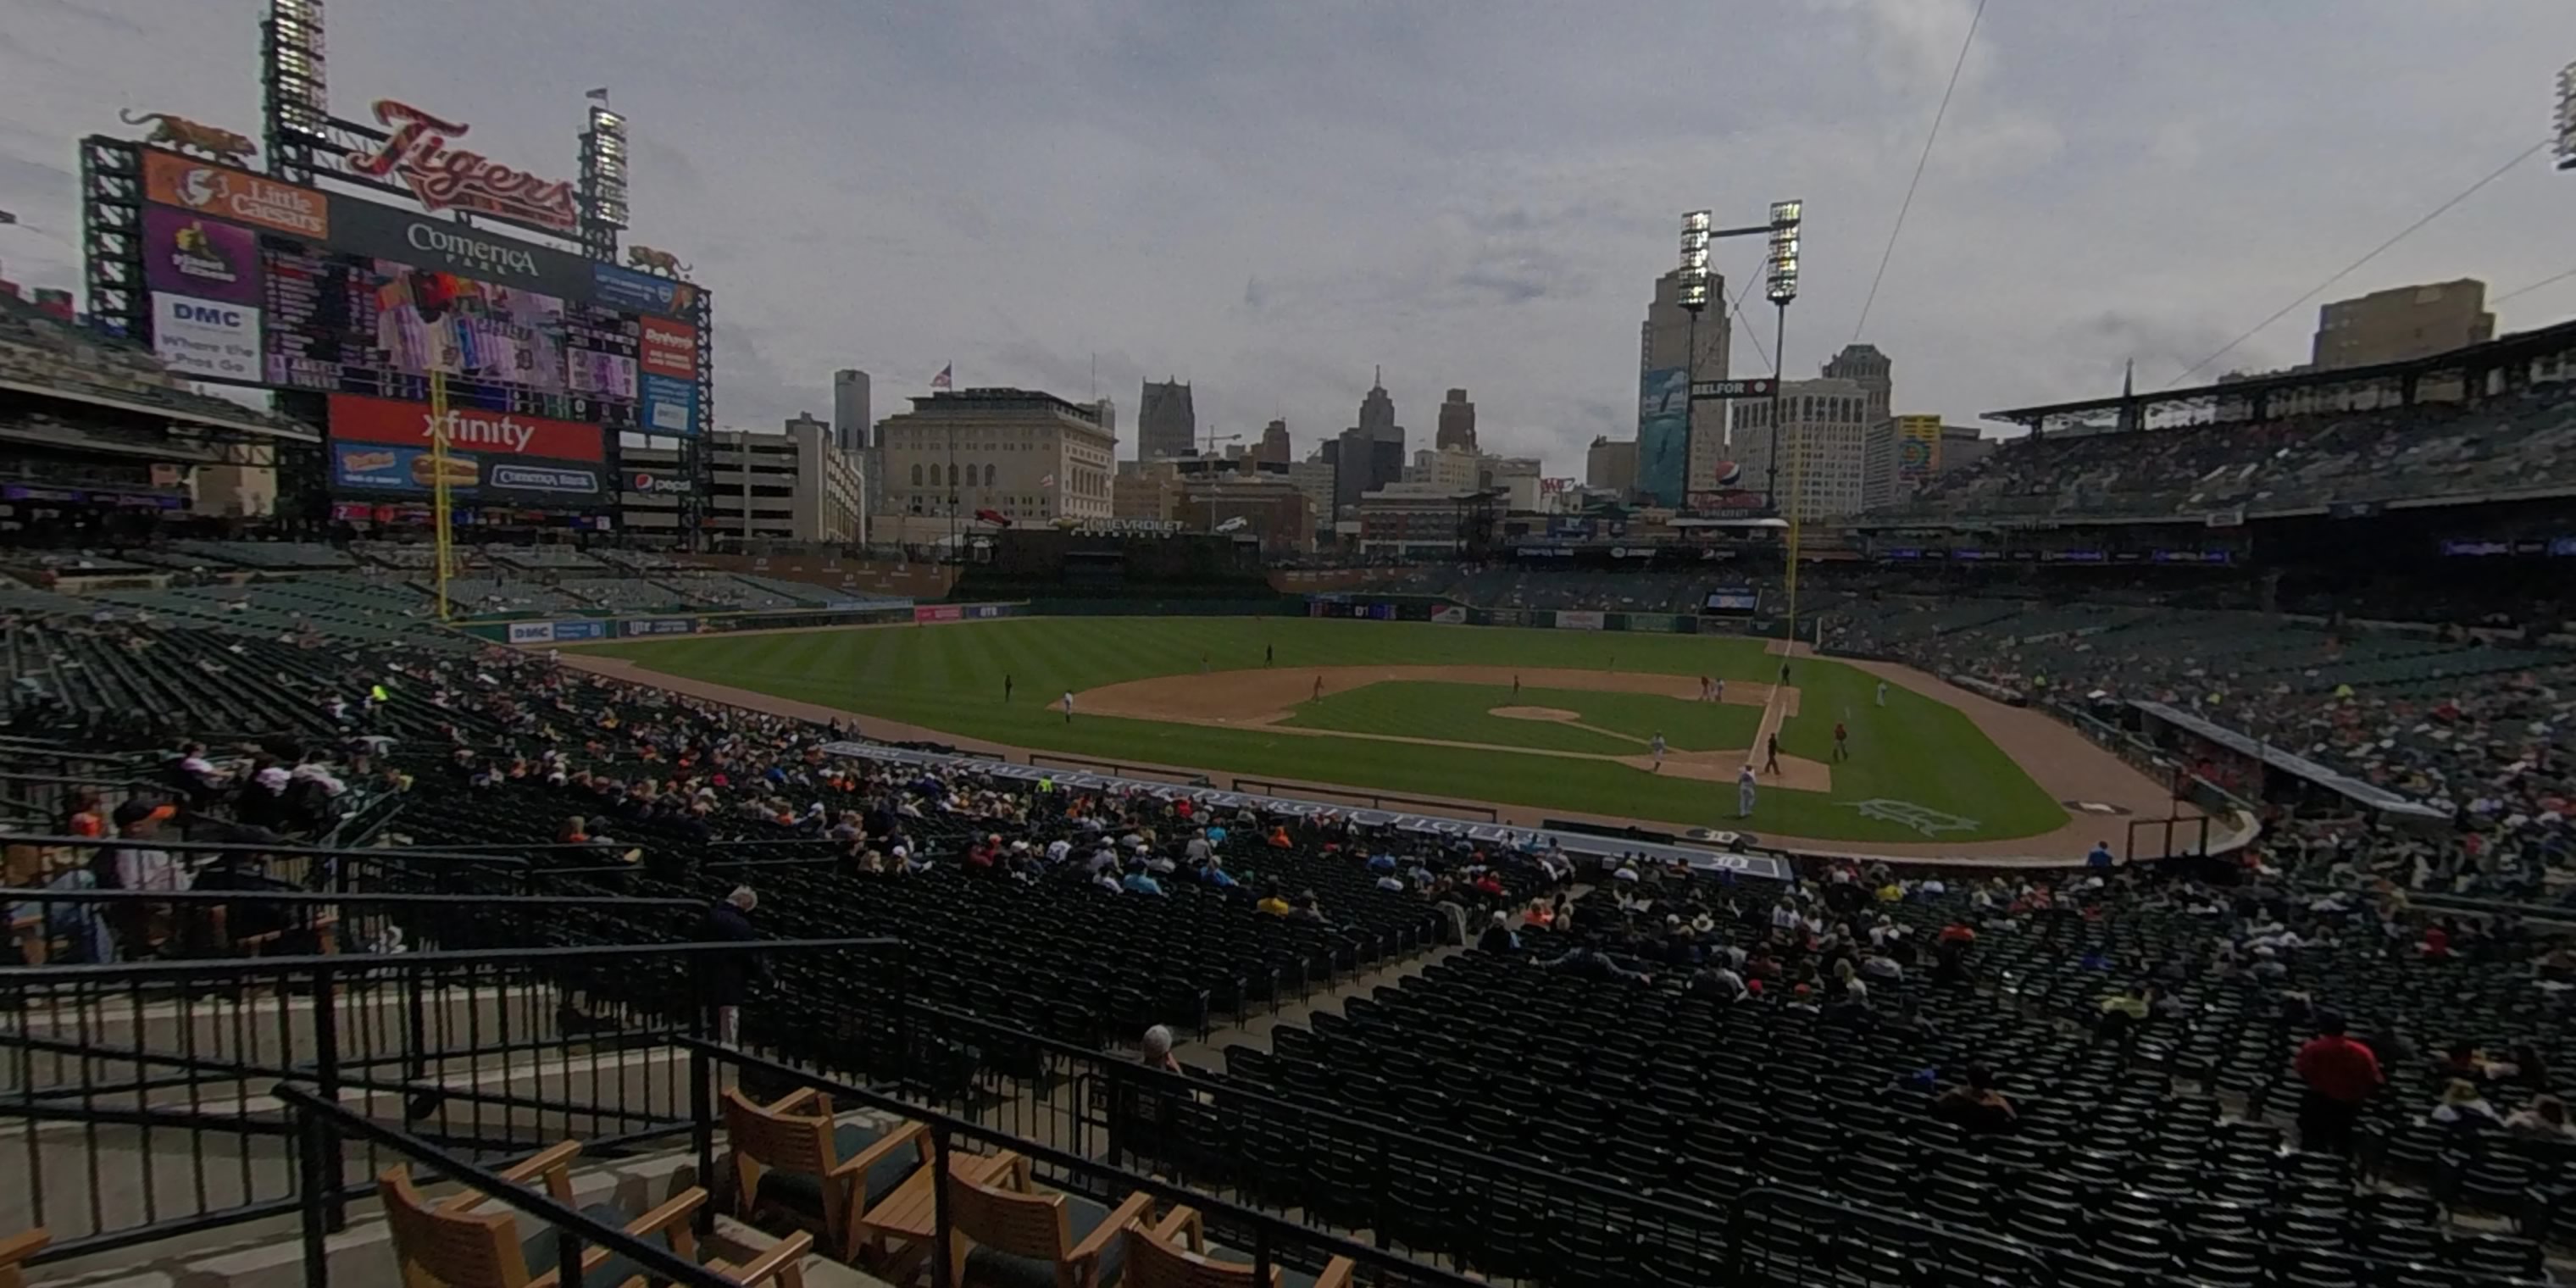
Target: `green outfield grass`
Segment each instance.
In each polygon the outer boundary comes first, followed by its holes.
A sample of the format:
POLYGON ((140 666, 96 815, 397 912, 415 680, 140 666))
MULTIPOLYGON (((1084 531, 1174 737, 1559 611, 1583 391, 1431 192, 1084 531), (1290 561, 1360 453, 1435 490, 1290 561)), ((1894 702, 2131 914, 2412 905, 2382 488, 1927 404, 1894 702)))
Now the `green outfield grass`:
MULTIPOLYGON (((1390 664, 1593 668, 1776 681, 1780 663, 1752 639, 1307 619, 1041 617, 922 627, 859 628, 742 636, 713 635, 579 647, 664 671, 1020 747, 1095 757, 1631 817, 1678 825, 1730 826, 1736 810, 1731 786, 1654 776, 1617 763, 1507 750, 1516 746, 1632 756, 1643 748, 1561 725, 1490 717, 1490 708, 1515 704, 1508 687, 1411 682, 1373 684, 1300 705, 1288 719, 1299 727, 1492 743, 1494 750, 1434 747, 1375 739, 1083 716, 1068 724, 1051 705, 1062 693, 1155 676, 1263 667, 1266 647, 1280 668, 1390 664)), ((2064 825, 2066 813, 1957 710, 1899 687, 1877 708, 1874 677, 1836 662, 1800 660, 1793 671, 1803 711, 1781 731, 1784 752, 1826 761, 1836 719, 1849 723, 1855 759, 1837 766, 1831 794, 1764 789, 1751 831, 1847 841, 1924 841, 1912 827, 1866 817, 1853 805, 1869 798, 1902 801, 1977 821, 1974 830, 1942 832, 1941 840, 1990 840, 2042 834, 2064 825)), ((1674 749, 1715 749, 1748 744, 1756 709, 1621 693, 1525 690, 1516 704, 1578 710, 1591 727, 1642 738, 1661 728, 1674 749)))

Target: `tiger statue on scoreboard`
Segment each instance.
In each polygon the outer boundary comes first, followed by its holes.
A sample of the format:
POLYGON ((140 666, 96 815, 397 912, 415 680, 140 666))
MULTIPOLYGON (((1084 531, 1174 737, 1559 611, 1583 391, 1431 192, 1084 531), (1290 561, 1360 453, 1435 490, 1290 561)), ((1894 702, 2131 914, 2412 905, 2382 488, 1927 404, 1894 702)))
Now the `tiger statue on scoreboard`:
POLYGON ((162 112, 135 114, 120 110, 119 119, 129 125, 153 124, 153 129, 142 141, 147 145, 158 145, 185 154, 196 153, 222 164, 245 165, 258 150, 252 140, 243 134, 162 112))
POLYGON ((693 267, 679 261, 674 253, 639 244, 628 247, 627 257, 629 265, 650 272, 668 276, 675 279, 683 279, 693 267))

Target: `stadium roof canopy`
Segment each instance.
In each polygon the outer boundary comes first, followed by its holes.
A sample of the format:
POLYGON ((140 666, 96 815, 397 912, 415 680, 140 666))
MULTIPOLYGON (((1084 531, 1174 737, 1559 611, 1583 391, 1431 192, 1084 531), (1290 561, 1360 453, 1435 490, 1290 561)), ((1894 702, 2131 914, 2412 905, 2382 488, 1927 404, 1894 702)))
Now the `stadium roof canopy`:
POLYGON ((2246 419, 2266 419, 2265 406, 2276 396, 2299 390, 2396 382, 2408 390, 2428 376, 2477 375, 2544 357, 2576 351, 2576 322, 2566 322, 2418 359, 2357 367, 2300 370, 2184 388, 1987 412, 1980 419, 2015 423, 2038 433, 2054 421, 2097 419, 2105 414, 2133 415, 2143 424, 2155 410, 2227 401, 2246 407, 2246 419))

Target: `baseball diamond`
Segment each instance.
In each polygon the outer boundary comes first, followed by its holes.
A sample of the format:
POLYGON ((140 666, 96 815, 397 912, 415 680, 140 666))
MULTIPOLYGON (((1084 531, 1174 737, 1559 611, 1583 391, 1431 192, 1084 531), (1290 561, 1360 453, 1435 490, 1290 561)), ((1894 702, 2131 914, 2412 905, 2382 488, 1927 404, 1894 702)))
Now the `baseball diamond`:
POLYGON ((624 671, 706 697, 855 716, 869 736, 943 741, 976 749, 1047 753, 1489 804, 1520 821, 1569 816, 1661 826, 1739 826, 1770 839, 1870 844, 1891 854, 1930 844, 1917 819, 1854 805, 1896 799, 1971 825, 1944 827, 1936 838, 1943 853, 2079 854, 2097 839, 2058 802, 2067 799, 2123 800, 2141 812, 2165 812, 2163 789, 2055 721, 1980 698, 1912 671, 1798 656, 1780 686, 1781 658, 1758 640, 1297 618, 1197 617, 1034 617, 919 627, 833 628, 612 643, 575 650, 581 665, 624 671), (1737 821, 1734 779, 1749 759, 1761 773, 1755 815, 1737 821), (1835 725, 1848 729, 1850 758, 1833 759, 1835 725), (1882 674, 1896 682, 1886 706, 1874 701, 1882 674), (1058 698, 1073 693, 1071 721, 1058 698))

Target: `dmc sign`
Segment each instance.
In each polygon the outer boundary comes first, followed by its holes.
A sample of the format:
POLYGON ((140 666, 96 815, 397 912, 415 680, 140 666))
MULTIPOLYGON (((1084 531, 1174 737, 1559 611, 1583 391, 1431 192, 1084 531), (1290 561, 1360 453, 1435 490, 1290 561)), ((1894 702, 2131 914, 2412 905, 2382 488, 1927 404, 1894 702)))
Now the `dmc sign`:
POLYGON ((181 321, 228 327, 240 327, 247 321, 244 312, 236 309, 178 301, 172 304, 173 317, 181 321))

